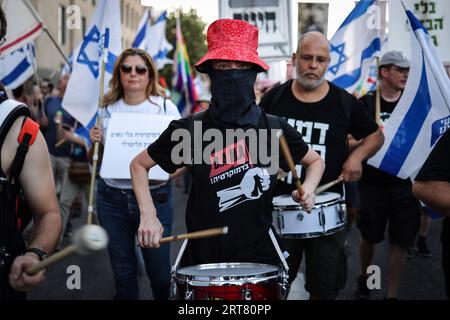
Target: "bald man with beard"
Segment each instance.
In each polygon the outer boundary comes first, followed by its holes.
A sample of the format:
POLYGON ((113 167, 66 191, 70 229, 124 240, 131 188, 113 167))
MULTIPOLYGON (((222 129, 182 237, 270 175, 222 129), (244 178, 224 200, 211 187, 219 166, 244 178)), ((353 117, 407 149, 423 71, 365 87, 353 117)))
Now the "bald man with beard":
MULTIPOLYGON (((346 182, 358 181, 362 173, 362 162, 376 153, 383 143, 384 137, 378 126, 356 99, 344 90, 325 80, 324 77, 330 62, 329 42, 324 35, 318 32, 308 32, 301 37, 297 50, 292 56, 292 62, 296 69, 297 77, 269 91, 263 98, 260 104, 268 113, 283 117, 302 134, 306 142, 321 155, 325 163, 325 171, 320 184, 324 184, 335 180, 340 177, 346 182), (362 142, 350 152, 347 143, 347 134, 355 135, 362 142)), ((304 251, 306 259, 306 279, 305 288, 310 294, 310 299, 335 299, 340 289, 345 288, 347 268, 346 261, 347 256, 344 247, 346 229, 345 227, 334 233, 306 239, 283 239, 283 245, 290 255, 287 261, 289 265, 289 279, 291 283, 296 277, 304 251)), ((284 180, 280 181, 275 191, 275 195, 289 194, 296 187, 290 173, 284 180)), ((343 184, 340 183, 327 191, 338 193, 343 196, 343 184)), ((298 175, 302 174, 301 169, 297 167, 298 175)))

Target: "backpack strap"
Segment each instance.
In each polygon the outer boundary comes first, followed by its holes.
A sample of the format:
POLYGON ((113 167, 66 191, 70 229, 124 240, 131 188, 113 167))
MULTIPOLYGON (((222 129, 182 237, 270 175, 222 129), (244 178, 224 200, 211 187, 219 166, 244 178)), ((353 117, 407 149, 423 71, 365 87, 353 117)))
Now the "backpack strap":
POLYGON ((276 116, 269 114, 266 113, 265 116, 266 116, 267 124, 267 128, 270 129, 281 129, 281 125, 280 118, 277 116, 276 116))
POLYGON ((351 111, 353 103, 356 98, 347 92, 346 90, 339 88, 339 92, 341 101, 341 105, 343 109, 346 119, 350 124, 351 118, 351 111))
POLYGON ((376 107, 376 91, 371 91, 361 98, 361 99, 363 102, 369 115, 374 117, 375 119, 376 107))
POLYGON ((269 107, 266 111, 266 113, 272 113, 277 105, 280 99, 286 91, 286 90, 290 88, 293 81, 294 80, 289 80, 280 85, 274 90, 277 90, 273 98, 269 107))
POLYGON ((20 102, 10 99, 8 99, 0 104, 0 132, 2 134, 0 142, 2 144, 9 130, 16 119, 21 116, 26 116, 30 117, 31 115, 30 111, 27 106, 20 102))
POLYGON ((30 146, 34 143, 36 138, 39 131, 39 125, 28 117, 24 119, 18 139, 19 145, 15 156, 13 160, 11 165, 10 180, 14 187, 14 191, 18 191, 19 187, 18 181, 24 162, 25 158, 30 146))
MULTIPOLYGON (((20 102, 10 99, 9 99, 0 104, 0 155, 6 137, 15 121, 21 116, 31 117, 30 109, 20 102)), ((0 177, 6 178, 6 176, 0 166, 0 177)))

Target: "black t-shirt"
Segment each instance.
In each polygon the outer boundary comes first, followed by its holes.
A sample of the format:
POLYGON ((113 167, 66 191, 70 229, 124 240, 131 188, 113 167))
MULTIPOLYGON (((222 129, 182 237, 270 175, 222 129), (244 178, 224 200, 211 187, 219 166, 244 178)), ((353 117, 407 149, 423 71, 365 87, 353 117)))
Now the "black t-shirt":
POLYGON ((431 180, 440 181, 445 181, 450 183, 450 130, 447 130, 444 134, 439 140, 422 167, 417 176, 414 180, 421 181, 427 181, 431 180))
MULTIPOLYGON (((272 107, 272 101, 276 93, 281 87, 277 87, 268 92, 263 98, 260 104, 269 113, 283 117, 290 124, 303 135, 304 140, 316 151, 321 155, 325 163, 325 170, 320 184, 322 184, 336 180, 341 172, 344 163, 348 155, 347 146, 347 134, 350 133, 358 140, 363 138, 376 131, 378 126, 367 113, 364 107, 359 104, 357 100, 344 91, 333 84, 329 82, 329 92, 322 100, 312 103, 301 102, 293 95, 290 82, 289 87, 285 91, 276 104, 272 107), (341 94, 349 95, 348 100, 352 102, 349 118, 347 115, 342 102, 341 94)), ((291 172, 287 177, 277 185, 276 194, 287 194, 295 188, 291 172)), ((328 190, 342 194, 342 185, 340 184, 328 190)), ((301 168, 297 167, 298 174, 302 174, 301 168)))
MULTIPOLYGON (((402 179, 396 176, 390 174, 385 171, 381 170, 370 165, 364 162, 363 167, 363 174, 361 178, 362 182, 374 185, 385 186, 391 186, 398 187, 411 185, 410 179, 402 179)), ((382 124, 390 117, 396 106, 399 100, 393 102, 389 102, 384 99, 380 96, 380 116, 382 124)), ((373 91, 372 92, 360 98, 360 100, 364 105, 369 114, 375 119, 375 101, 376 97, 373 91)))
MULTIPOLYGON (((260 163, 260 159, 254 160, 249 157, 249 147, 247 139, 242 139, 228 145, 223 141, 221 149, 211 150, 209 141, 203 141, 201 150, 209 157, 214 159, 223 158, 234 159, 221 165, 213 163, 212 166, 204 162, 190 166, 193 179, 192 185, 188 200, 186 214, 186 225, 188 232, 210 228, 228 226, 229 230, 228 234, 223 236, 202 239, 190 240, 185 254, 182 261, 183 266, 205 263, 236 262, 254 262, 276 264, 280 262, 269 236, 268 231, 272 224, 272 195, 274 184, 276 180, 276 171, 271 175, 264 171, 265 166, 260 163)), ((192 122, 187 117, 179 120, 172 121, 169 126, 154 143, 149 146, 147 150, 151 158, 166 171, 172 173, 186 164, 175 164, 171 155, 174 147, 180 143, 179 139, 172 140, 172 133, 178 129, 190 130, 192 122)), ((301 135, 280 118, 280 124, 293 156, 297 163, 306 155, 308 148, 301 135)), ((209 129, 214 128, 207 109, 202 118, 202 133, 209 129)), ((267 123, 263 111, 256 129, 267 129, 267 123)), ((288 165, 280 158, 280 166, 286 170, 288 165)), ((225 130, 218 129, 223 135, 225 130)), ((257 135, 258 145, 261 139, 257 135)))

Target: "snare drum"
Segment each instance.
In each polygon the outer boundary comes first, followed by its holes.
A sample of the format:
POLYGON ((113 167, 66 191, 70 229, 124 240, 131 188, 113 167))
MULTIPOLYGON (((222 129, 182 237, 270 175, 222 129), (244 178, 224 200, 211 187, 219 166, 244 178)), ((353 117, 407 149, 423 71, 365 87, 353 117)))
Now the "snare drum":
POLYGON ((181 268, 174 273, 175 289, 175 297, 179 300, 282 300, 286 298, 288 285, 287 275, 280 267, 266 264, 250 263, 219 263, 215 264, 204 264, 181 268))
POLYGON ((299 204, 294 201, 290 195, 277 196, 273 200, 274 209, 273 214, 273 225, 280 236, 284 238, 312 238, 335 233, 343 229, 346 221, 346 213, 344 201, 338 193, 325 192, 316 196, 316 204, 312 209, 310 214, 304 211, 299 204))

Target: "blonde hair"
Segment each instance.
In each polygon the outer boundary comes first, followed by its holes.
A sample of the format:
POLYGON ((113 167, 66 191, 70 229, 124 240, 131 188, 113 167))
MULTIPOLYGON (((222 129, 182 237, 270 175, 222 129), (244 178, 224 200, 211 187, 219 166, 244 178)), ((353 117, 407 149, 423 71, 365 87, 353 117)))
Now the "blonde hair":
POLYGON ((123 51, 120 55, 116 61, 114 66, 113 75, 109 83, 111 90, 103 96, 102 105, 105 106, 110 105, 121 99, 124 95, 124 91, 122 85, 120 75, 120 67, 125 59, 129 56, 139 56, 143 59, 148 71, 147 74, 149 78, 149 81, 147 89, 147 97, 154 96, 165 96, 165 92, 161 85, 159 85, 158 81, 159 75, 153 60, 149 54, 143 50, 135 48, 130 48, 123 51))

